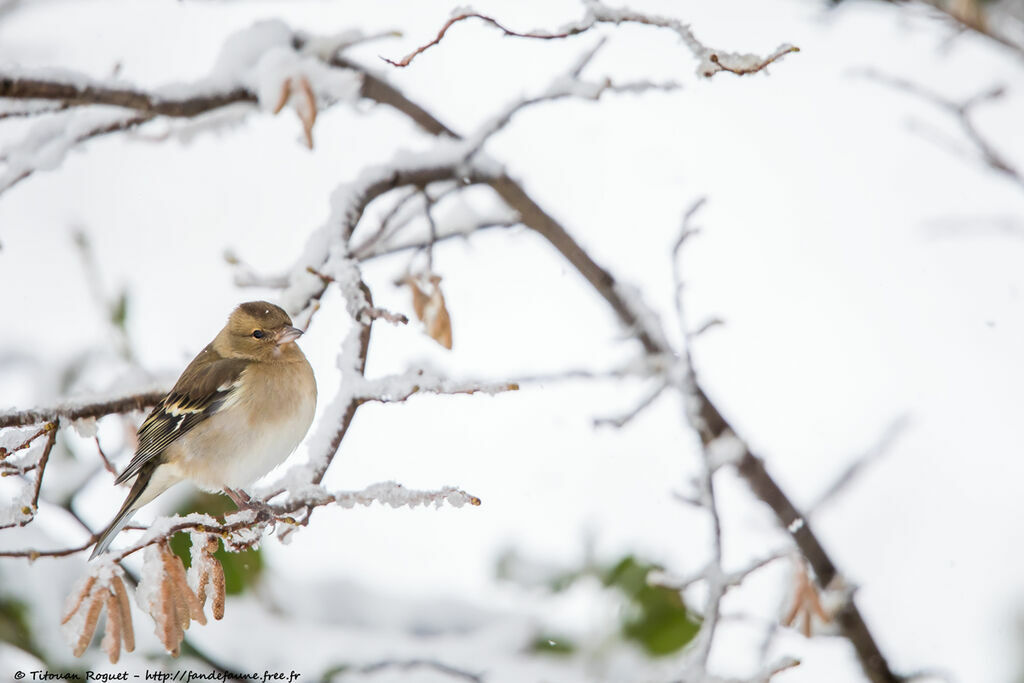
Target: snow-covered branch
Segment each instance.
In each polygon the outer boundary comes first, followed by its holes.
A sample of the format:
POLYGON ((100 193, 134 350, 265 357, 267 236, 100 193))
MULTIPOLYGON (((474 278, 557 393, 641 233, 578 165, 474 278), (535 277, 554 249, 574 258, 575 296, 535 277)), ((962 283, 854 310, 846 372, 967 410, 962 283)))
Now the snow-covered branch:
POLYGON ((0 429, 8 427, 26 426, 59 420, 68 423, 78 420, 92 420, 112 414, 121 414, 146 410, 156 405, 162 399, 166 392, 162 391, 150 391, 108 399, 68 401, 55 406, 0 413, 0 429))
POLYGON ((687 24, 675 18, 643 13, 626 8, 619 9, 610 7, 599 0, 584 0, 585 12, 582 18, 553 31, 539 31, 521 32, 512 30, 491 17, 471 10, 460 10, 443 25, 433 40, 418 47, 400 60, 384 59, 390 64, 397 67, 406 67, 419 55, 441 42, 449 30, 455 24, 471 19, 477 19, 497 28, 506 36, 529 39, 544 40, 564 39, 587 32, 602 24, 612 24, 633 23, 673 31, 698 61, 697 74, 708 78, 723 70, 740 75, 758 72, 787 54, 799 51, 796 47, 785 44, 767 56, 735 53, 712 49, 701 42, 687 24))

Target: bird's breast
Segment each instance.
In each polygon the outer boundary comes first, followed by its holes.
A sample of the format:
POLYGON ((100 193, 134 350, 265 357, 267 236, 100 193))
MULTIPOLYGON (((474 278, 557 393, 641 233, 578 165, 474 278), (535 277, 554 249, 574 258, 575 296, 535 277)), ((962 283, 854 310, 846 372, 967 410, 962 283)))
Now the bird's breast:
POLYGON ((304 358, 301 363, 246 369, 239 391, 233 393, 217 413, 196 427, 181 444, 179 457, 171 457, 169 462, 181 475, 207 490, 218 491, 224 488, 245 488, 285 461, 303 439, 313 420, 316 402, 316 389, 311 369, 304 358))

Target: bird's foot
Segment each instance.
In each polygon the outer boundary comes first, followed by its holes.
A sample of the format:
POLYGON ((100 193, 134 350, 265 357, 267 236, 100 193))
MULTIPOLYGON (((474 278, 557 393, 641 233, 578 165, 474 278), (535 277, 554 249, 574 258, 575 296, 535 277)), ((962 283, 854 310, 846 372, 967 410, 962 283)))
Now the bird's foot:
POLYGON ((263 501, 253 498, 241 489, 234 489, 224 488, 224 493, 235 503, 238 510, 252 510, 256 512, 258 519, 274 519, 276 515, 273 509, 263 501))

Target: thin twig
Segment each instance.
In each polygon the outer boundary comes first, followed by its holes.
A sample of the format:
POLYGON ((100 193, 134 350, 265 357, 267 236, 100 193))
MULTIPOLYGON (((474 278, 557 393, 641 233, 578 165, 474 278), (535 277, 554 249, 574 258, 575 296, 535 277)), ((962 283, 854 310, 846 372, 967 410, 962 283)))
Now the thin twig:
POLYGON ((848 467, 820 494, 816 500, 807 507, 806 515, 811 516, 845 489, 870 465, 890 452, 893 445, 906 431, 910 423, 909 415, 902 415, 894 420, 886 427, 873 445, 858 456, 854 458, 848 467))
POLYGON ((559 33, 517 32, 507 28, 491 17, 474 12, 467 12, 451 17, 441 28, 433 40, 417 48, 400 60, 392 60, 382 56, 381 59, 393 66, 403 68, 407 66, 418 56, 430 48, 439 44, 451 27, 457 23, 470 19, 477 19, 492 25, 500 30, 506 36, 544 40, 561 39, 589 30, 593 25, 580 25, 563 32, 559 33))
POLYGON ((544 40, 564 39, 590 31, 600 24, 613 24, 632 23, 670 30, 678 35, 682 42, 700 62, 698 69, 702 76, 709 77, 720 71, 725 71, 738 75, 757 73, 784 56, 800 50, 792 45, 783 45, 766 57, 734 54, 710 48, 698 40, 688 25, 678 19, 648 14, 626 9, 611 8, 598 0, 585 0, 586 14, 578 21, 554 32, 518 32, 508 28, 489 16, 473 12, 464 12, 448 19, 432 40, 418 47, 400 60, 382 59, 395 67, 406 67, 418 56, 441 42, 451 27, 457 23, 471 19, 478 19, 499 29, 506 36, 529 39, 544 40))
POLYGON ((93 437, 98 452, 106 470, 117 477, 118 473, 116 469, 112 464, 104 451, 97 435, 93 437))
MULTIPOLYGON (((397 669, 405 671, 417 669, 427 669, 459 679, 476 683, 483 683, 484 679, 482 675, 472 673, 437 660, 427 659, 417 659, 399 660, 391 659, 364 665, 337 672, 335 675, 351 672, 365 674, 373 674, 390 669, 397 669)), ((332 680, 334 676, 330 676, 327 680, 332 680)))
POLYGON ((594 426, 611 426, 617 428, 622 428, 628 424, 647 408, 654 403, 669 386, 667 382, 662 381, 657 384, 634 408, 627 413, 617 417, 596 418, 593 422, 594 426))
POLYGON ((1003 97, 1006 89, 1000 86, 989 88, 961 101, 953 100, 906 79, 869 69, 858 72, 863 76, 887 86, 907 93, 930 102, 945 111, 956 119, 965 137, 975 152, 976 160, 1005 177, 1024 190, 1024 174, 998 151, 995 145, 978 129, 972 118, 972 114, 976 107, 1003 97))

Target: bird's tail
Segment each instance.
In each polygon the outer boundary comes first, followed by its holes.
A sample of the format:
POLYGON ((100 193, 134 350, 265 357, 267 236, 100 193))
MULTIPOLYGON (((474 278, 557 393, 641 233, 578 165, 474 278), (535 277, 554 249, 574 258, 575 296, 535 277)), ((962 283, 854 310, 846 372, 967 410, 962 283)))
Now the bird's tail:
POLYGON ((144 467, 137 475, 128 496, 117 514, 100 536, 93 551, 90 556, 90 560, 105 552, 118 533, 127 525, 135 511, 150 501, 168 487, 166 485, 155 491, 150 485, 157 463, 153 463, 148 467, 144 467))

